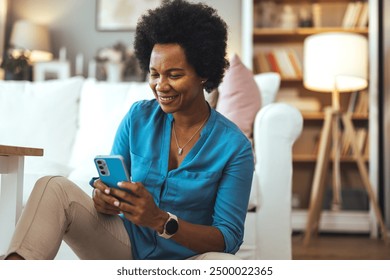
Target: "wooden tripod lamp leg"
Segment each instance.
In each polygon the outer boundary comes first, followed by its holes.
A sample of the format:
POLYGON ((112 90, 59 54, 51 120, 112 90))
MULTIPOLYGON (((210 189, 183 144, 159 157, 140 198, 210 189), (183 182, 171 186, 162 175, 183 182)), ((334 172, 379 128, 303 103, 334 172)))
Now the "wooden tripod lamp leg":
POLYGON ((328 166, 330 154, 331 146, 332 124, 333 122, 334 110, 330 107, 325 108, 325 117, 324 124, 322 129, 320 141, 319 146, 319 150, 316 163, 313 182, 311 191, 311 195, 307 221, 304 238, 303 242, 306 247, 309 243, 313 231, 318 231, 318 229, 322 207, 323 198, 325 190, 325 182, 328 166))
POLYGON ((340 164, 340 127, 339 129, 340 121, 340 94, 336 88, 332 92, 332 107, 334 111, 332 122, 332 133, 333 139, 332 143, 333 147, 333 171, 332 182, 333 198, 331 208, 333 210, 341 210, 341 187, 340 164))
POLYGON ((334 114, 332 122, 332 134, 333 138, 332 142, 333 156, 333 167, 332 186, 332 190, 333 198, 331 206, 331 209, 337 211, 341 209, 342 198, 341 197, 341 186, 340 163, 340 130, 339 126, 340 122, 340 114, 334 114))
POLYGON ((373 207, 377 221, 379 225, 382 234, 382 238, 387 242, 387 230, 383 220, 383 218, 376 199, 369 177, 366 165, 365 165, 363 157, 356 141, 354 125, 353 125, 350 114, 343 114, 342 119, 344 126, 346 135, 350 140, 351 145, 354 158, 357 164, 359 172, 363 182, 366 191, 371 202, 371 207, 373 207))

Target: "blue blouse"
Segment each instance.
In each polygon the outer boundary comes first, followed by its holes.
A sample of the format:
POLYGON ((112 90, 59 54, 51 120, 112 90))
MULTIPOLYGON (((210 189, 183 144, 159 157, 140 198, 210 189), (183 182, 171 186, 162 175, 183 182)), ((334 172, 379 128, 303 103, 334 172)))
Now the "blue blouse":
MULTIPOLYGON (((177 169, 168 171, 171 129, 173 118, 172 114, 164 113, 156 100, 135 102, 121 123, 117 132, 111 153, 123 155, 133 181, 142 183, 151 194, 155 202, 160 209, 173 213, 181 219, 194 224, 211 225, 219 229, 224 237, 225 247, 225 252, 232 253, 237 252, 243 240, 244 224, 248 203, 254 167, 254 162, 252 148, 249 141, 237 126, 212 108, 210 117, 202 130, 198 140, 177 169)), ((149 228, 135 225, 122 216, 127 231, 131 241, 134 259, 185 259, 198 254, 172 240, 159 237, 156 231, 149 228)))

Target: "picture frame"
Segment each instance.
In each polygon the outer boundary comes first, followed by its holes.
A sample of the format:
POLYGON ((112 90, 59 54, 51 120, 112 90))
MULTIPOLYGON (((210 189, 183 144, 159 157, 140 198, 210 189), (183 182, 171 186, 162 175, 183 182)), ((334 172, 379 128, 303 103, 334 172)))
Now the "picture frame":
POLYGON ((33 81, 42 81, 54 79, 66 79, 70 77, 70 65, 69 61, 49 61, 47 62, 38 62, 34 64, 33 69, 33 81))
POLYGON ((161 3, 161 0, 97 0, 96 5, 96 27, 97 31, 134 31, 138 20, 141 16, 144 13, 148 10, 158 7, 161 3))

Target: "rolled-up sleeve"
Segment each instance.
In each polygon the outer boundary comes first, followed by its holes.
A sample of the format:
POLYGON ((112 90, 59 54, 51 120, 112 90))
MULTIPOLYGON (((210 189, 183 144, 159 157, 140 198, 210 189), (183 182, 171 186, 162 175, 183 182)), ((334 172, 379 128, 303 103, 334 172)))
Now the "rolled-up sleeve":
POLYGON ((242 141, 242 143, 236 143, 238 147, 243 147, 234 154, 224 170, 219 186, 214 209, 213 222, 213 226, 217 227, 221 232, 224 238, 225 246, 224 252, 229 253, 236 253, 243 241, 245 220, 249 199, 254 167, 254 161, 252 149, 250 143, 247 141, 242 141))

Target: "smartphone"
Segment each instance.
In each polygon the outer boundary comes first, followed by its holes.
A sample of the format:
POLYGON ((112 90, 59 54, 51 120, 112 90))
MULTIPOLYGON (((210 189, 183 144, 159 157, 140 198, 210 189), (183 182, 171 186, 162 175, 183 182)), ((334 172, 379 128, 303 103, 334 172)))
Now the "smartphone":
POLYGON ((124 161, 123 157, 119 155, 100 155, 95 157, 94 161, 101 181, 108 186, 112 188, 118 188, 117 183, 123 181, 131 181, 124 161))

